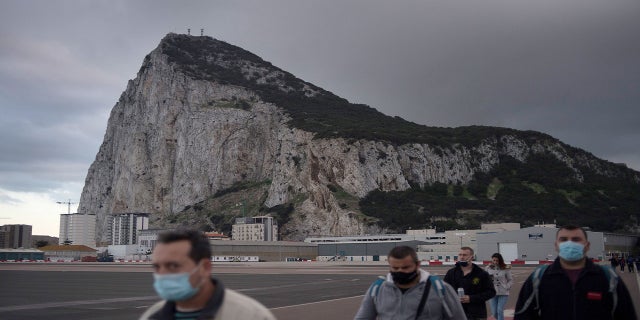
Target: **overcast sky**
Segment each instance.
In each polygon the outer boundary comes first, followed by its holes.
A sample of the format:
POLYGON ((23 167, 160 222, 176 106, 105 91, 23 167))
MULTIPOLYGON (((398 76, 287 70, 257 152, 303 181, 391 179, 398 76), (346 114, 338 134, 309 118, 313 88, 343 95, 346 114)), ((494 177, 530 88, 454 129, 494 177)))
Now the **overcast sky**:
POLYGON ((489 125, 544 132, 604 159, 640 170, 640 0, 545 0, 529 1, 507 0, 408 0, 378 1, 366 0, 278 1, 55 1, 4 0, 0 2, 0 224, 32 224, 34 234, 58 235, 59 215, 69 208, 56 202, 72 201, 71 212, 75 212, 88 169, 102 141, 109 114, 129 80, 134 78, 146 54, 156 47, 163 36, 170 32, 199 34, 202 27, 206 35, 240 46, 298 77, 354 102, 368 104, 384 113, 431 126, 489 125))

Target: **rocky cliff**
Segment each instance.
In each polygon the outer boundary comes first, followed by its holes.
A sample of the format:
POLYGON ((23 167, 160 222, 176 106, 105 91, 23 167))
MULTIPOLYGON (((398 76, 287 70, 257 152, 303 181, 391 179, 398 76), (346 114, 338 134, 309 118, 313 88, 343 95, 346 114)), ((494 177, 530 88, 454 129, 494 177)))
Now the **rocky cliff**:
POLYGON ((431 129, 396 118, 387 117, 366 106, 352 105, 324 90, 299 79, 244 50, 211 38, 169 34, 145 59, 137 77, 130 81, 111 113, 102 145, 88 172, 78 211, 97 213, 97 236, 99 241, 106 241, 109 213, 150 212, 155 222, 165 224, 180 213, 224 191, 244 183, 262 183, 263 191, 249 199, 261 207, 268 208, 290 203, 295 207, 283 229, 288 231, 288 238, 300 238, 307 234, 344 235, 365 233, 371 227, 357 207, 340 205, 336 190, 348 197, 361 198, 373 190, 393 191, 440 182, 451 184, 464 184, 472 180, 475 172, 489 172, 506 155, 523 162, 533 153, 550 154, 571 169, 577 180, 581 180, 585 169, 609 176, 630 176, 637 182, 638 174, 594 157, 543 134, 503 129, 488 130, 484 128, 431 129), (357 126, 357 118, 378 119, 366 132, 357 126))

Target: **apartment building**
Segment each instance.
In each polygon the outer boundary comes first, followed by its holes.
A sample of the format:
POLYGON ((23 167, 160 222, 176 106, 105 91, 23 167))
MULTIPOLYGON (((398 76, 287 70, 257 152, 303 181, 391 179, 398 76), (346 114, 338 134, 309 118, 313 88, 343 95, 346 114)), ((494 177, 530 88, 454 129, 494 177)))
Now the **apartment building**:
POLYGON ((149 229, 149 213, 121 213, 119 214, 113 214, 111 217, 112 220, 110 229, 111 239, 111 245, 129 245, 138 243, 138 231, 149 229))
POLYGON ((92 248, 96 247, 95 235, 96 223, 96 214, 89 214, 74 213, 70 214, 60 214, 60 223, 59 244, 63 244, 84 245, 92 248))
POLYGON ((14 249, 21 248, 32 248, 32 225, 16 224, 12 224, 10 225, 6 225, 0 226, 0 248, 10 248, 14 249))
POLYGON ((247 217, 237 218, 235 223, 232 227, 232 240, 257 241, 277 241, 278 225, 272 216, 257 216, 255 217, 247 217))

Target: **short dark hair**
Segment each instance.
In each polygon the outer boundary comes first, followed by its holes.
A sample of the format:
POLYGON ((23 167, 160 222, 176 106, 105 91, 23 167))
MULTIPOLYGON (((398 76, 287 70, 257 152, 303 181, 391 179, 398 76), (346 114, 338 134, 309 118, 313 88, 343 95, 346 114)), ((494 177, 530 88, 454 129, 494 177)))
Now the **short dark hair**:
POLYGON ((189 257, 196 263, 203 259, 209 260, 211 257, 211 247, 208 238, 201 232, 197 230, 183 229, 179 229, 175 230, 172 230, 161 233, 158 237, 158 243, 168 244, 179 241, 186 240, 190 242, 191 246, 189 257))
POLYGON ((388 258, 403 259, 408 256, 411 256, 414 262, 417 263, 419 262, 416 251, 411 247, 407 246, 397 246, 392 249, 388 254, 388 258))
POLYGON ((568 230, 570 231, 577 230, 577 229, 581 230, 585 237, 585 240, 588 240, 588 236, 586 230, 583 228, 578 226, 572 225, 564 225, 566 226, 562 226, 557 230, 556 235, 556 240, 558 236, 558 235, 561 230, 568 230))
POLYGON ((461 247, 460 250, 466 250, 470 251, 472 259, 474 256, 474 251, 471 247, 465 246, 466 247, 461 247))

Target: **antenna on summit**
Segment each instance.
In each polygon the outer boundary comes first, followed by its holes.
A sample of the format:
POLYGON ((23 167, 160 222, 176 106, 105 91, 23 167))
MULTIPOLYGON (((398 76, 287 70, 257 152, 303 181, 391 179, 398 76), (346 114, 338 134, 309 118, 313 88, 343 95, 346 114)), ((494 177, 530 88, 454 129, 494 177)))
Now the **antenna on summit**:
POLYGON ((204 30, 202 27, 200 31, 201 31, 201 36, 203 36, 203 32, 204 30))
POLYGON ((188 35, 190 35, 190 28, 188 28, 188 35))

